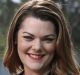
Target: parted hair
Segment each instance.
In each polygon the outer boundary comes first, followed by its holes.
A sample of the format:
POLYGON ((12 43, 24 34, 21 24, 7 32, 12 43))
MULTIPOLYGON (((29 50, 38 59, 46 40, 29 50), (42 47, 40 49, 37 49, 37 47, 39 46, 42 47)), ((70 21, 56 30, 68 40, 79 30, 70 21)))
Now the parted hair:
POLYGON ((38 18, 42 20, 50 21, 55 24, 56 31, 57 35, 57 40, 55 55, 52 61, 51 67, 51 71, 52 75, 79 75, 79 72, 78 65, 75 61, 74 52, 73 43, 72 43, 70 34, 69 29, 69 25, 66 20, 62 11, 54 1, 46 0, 31 0, 27 2, 22 5, 18 10, 12 20, 8 31, 7 41, 7 45, 5 55, 4 53, 4 58, 3 62, 4 64, 8 69, 11 74, 18 73, 16 72, 24 70, 23 65, 18 55, 17 49, 17 45, 15 41, 16 39, 19 28, 22 22, 25 18, 25 17, 30 16, 34 16, 32 17, 38 18))

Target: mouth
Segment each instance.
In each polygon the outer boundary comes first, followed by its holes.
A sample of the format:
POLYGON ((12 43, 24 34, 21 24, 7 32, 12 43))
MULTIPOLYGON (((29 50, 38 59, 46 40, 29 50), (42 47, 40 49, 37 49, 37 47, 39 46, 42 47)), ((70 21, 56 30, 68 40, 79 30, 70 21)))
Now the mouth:
POLYGON ((31 59, 36 60, 40 60, 46 55, 44 54, 37 54, 27 53, 27 54, 31 59))

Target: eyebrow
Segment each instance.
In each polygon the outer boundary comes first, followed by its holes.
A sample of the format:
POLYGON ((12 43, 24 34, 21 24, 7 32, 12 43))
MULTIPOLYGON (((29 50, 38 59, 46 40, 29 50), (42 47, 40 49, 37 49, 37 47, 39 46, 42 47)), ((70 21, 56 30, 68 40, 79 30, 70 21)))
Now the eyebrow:
POLYGON ((34 35, 28 32, 24 32, 22 33, 26 33, 32 36, 34 36, 34 35))
MULTIPOLYGON (((58 36, 55 34, 47 34, 49 35, 44 35, 44 37, 50 37, 50 36, 54 37, 58 36)), ((22 32, 30 35, 33 37, 34 37, 34 35, 28 32, 22 32)))

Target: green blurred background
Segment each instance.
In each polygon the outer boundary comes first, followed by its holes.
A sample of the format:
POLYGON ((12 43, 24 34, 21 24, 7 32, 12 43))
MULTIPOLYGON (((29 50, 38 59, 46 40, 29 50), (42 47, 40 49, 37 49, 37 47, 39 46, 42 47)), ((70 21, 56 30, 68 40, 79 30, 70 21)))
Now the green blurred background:
MULTIPOLYGON (((61 6, 66 18, 70 24, 70 29, 72 36, 72 40, 74 43, 75 49, 76 47, 76 51, 78 58, 79 59, 77 59, 80 64, 79 56, 80 58, 80 0, 55 0, 55 2, 57 2, 61 4, 61 6)), ((0 0, 0 63, 2 66, 2 58, 5 50, 6 44, 6 38, 9 25, 12 18, 14 14, 19 7, 21 5, 25 2, 29 0, 0 0)), ((0 67, 0 75, 5 75, 1 73, 3 72, 3 70, 2 72, 0 67)))

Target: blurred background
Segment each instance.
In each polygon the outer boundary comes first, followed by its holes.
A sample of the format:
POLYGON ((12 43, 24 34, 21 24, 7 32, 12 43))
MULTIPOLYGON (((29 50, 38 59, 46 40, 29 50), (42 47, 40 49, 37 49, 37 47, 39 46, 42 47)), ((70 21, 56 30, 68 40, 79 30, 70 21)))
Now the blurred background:
MULTIPOLYGON (((2 63, 2 60, 6 45, 6 38, 9 25, 12 18, 15 12, 16 12, 20 5, 21 5, 25 2, 29 0, 0 0, 0 75, 9 75, 9 74, 6 68, 5 69, 2 63)), ((61 7, 64 13, 66 18, 70 24, 70 29, 72 36, 72 41, 74 42, 75 50, 76 48, 77 59, 80 65, 80 57, 79 59, 80 55, 80 0, 56 0, 54 1, 60 3, 60 6, 58 7, 61 7)))

